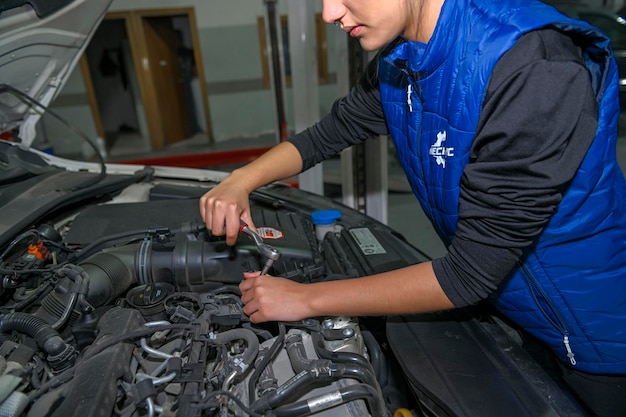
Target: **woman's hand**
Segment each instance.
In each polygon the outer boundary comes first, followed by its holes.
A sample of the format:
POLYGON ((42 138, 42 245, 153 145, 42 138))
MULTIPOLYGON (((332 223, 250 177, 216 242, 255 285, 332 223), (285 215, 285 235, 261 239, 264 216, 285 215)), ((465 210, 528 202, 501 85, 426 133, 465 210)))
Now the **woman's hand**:
POLYGON ((259 187, 274 181, 290 177, 299 173, 302 168, 302 160, 298 150, 290 142, 281 142, 257 159, 241 168, 235 170, 217 186, 200 198, 200 214, 207 227, 216 236, 226 235, 226 243, 234 246, 240 227, 240 220, 246 223, 252 230, 256 229, 251 219, 249 200, 249 194, 259 187))
POLYGON ((226 243, 229 245, 234 245, 238 235, 240 227, 240 220, 248 224, 249 228, 255 229, 250 213, 249 196, 250 192, 246 188, 237 178, 234 172, 214 188, 202 196, 199 203, 200 214, 207 228, 216 236, 226 235, 226 243))
POLYGON ((307 302, 306 289, 306 284, 297 283, 288 279, 274 277, 266 275, 261 276, 259 272, 244 273, 244 279, 239 286, 242 294, 241 299, 245 306, 243 312, 249 316, 251 321, 255 323, 269 321, 297 321, 313 316, 312 312, 307 302))

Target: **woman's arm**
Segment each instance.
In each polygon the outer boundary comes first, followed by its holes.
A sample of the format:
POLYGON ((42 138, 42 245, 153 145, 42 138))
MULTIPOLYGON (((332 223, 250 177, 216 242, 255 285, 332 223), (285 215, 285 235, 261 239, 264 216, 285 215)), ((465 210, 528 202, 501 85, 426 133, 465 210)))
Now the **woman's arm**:
POLYGON ((380 96, 376 83, 376 66, 374 61, 368 68, 367 73, 349 95, 336 101, 331 112, 318 123, 275 147, 248 165, 236 170, 219 185, 204 195, 200 200, 200 214, 207 227, 216 236, 226 235, 226 242, 230 245, 235 243, 240 224, 240 219, 254 227, 248 200, 249 194, 258 187, 293 176, 350 146, 362 142, 371 137, 388 133, 380 102, 380 96))
POLYGON ((382 107, 377 75, 377 58, 374 58, 367 67, 365 73, 347 96, 335 101, 330 113, 319 122, 290 139, 302 155, 303 165, 303 171, 351 146, 361 143, 370 138, 388 134, 388 130, 382 107))
POLYGON ((287 279, 268 276, 260 276, 258 272, 245 274, 245 279, 240 285, 245 312, 254 323, 273 320, 288 321, 295 321, 310 317, 330 315, 347 315, 351 316, 382 315, 437 311, 455 307, 444 293, 435 276, 430 261, 384 273, 361 278, 306 284, 298 283, 287 279))

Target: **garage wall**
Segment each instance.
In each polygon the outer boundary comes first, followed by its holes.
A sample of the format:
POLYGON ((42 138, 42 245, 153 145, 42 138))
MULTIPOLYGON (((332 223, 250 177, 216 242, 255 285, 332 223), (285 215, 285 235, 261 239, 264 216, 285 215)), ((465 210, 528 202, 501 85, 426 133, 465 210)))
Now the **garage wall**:
MULTIPOLYGON (((225 141, 231 138, 255 136, 274 132, 275 126, 271 90, 263 87, 260 46, 258 37, 257 18, 264 15, 265 7, 262 0, 193 0, 189 1, 143 0, 114 0, 110 8, 111 12, 138 9, 191 7, 195 9, 208 94, 214 136, 217 141, 225 141)), ((76 69, 52 107, 93 137, 96 133, 89 110, 80 70, 76 69)), ((335 48, 337 37, 344 35, 334 27, 326 25, 329 54, 329 68, 331 83, 320 87, 320 115, 327 114, 337 94, 337 88, 333 81, 335 69, 335 48)), ((61 153, 79 151, 71 138, 66 138, 54 146, 61 153)), ((57 129, 68 133, 54 121, 44 120, 47 137, 64 137, 57 133, 57 129)), ((287 0, 281 0, 277 2, 280 14, 287 14, 287 0)), ((291 108, 291 94, 288 90, 288 108, 291 108)), ((292 115, 288 114, 289 123, 293 126, 292 115)), ((321 0, 316 7, 321 13, 321 0)))

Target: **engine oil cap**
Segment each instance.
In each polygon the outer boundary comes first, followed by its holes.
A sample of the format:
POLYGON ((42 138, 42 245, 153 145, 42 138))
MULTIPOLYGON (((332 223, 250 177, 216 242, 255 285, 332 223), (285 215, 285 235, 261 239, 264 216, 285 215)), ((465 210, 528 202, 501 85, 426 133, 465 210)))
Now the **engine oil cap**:
POLYGON ((311 214, 312 221, 314 225, 328 225, 332 224, 343 216, 339 210, 319 210, 317 211, 313 211, 311 214))

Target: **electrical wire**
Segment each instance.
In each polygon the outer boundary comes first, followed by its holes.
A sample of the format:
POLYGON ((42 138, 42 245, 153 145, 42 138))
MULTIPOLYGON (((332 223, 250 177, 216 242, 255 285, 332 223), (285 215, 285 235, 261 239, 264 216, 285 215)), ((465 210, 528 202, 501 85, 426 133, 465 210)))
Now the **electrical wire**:
MULTIPOLYGON (((163 324, 157 326, 135 330, 130 332, 103 340, 101 343, 86 350, 80 360, 81 363, 96 355, 109 347, 128 340, 134 340, 143 337, 147 337, 154 333, 165 330, 178 329, 182 329, 191 330, 196 326, 192 324, 171 324, 167 325, 163 324)), ((31 392, 28 397, 30 402, 33 402, 51 389, 57 387, 70 380, 74 377, 74 373, 78 364, 74 364, 73 366, 56 375, 40 387, 38 391, 31 392)))
POLYGON ((20 242, 28 237, 34 237, 33 244, 38 239, 39 235, 36 229, 29 229, 18 236, 12 241, 10 243, 6 248, 0 255, 0 261, 3 261, 7 254, 20 242))

